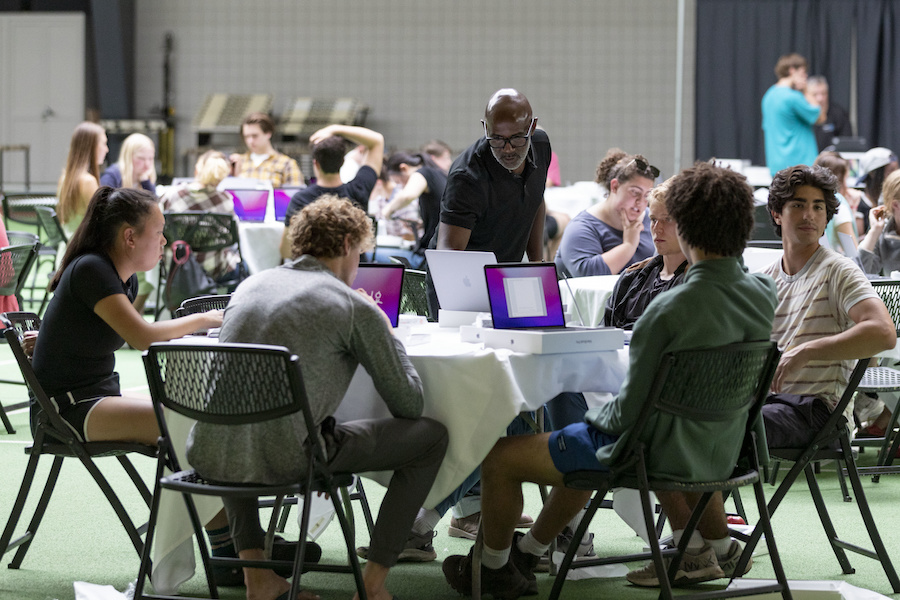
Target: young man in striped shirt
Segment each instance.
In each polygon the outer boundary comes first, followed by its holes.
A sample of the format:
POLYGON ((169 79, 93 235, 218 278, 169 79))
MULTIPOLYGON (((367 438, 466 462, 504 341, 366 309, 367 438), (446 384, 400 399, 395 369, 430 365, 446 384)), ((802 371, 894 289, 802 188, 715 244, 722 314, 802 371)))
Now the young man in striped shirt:
POLYGON ((784 256, 763 271, 775 279, 779 300, 771 336, 783 352, 772 386, 772 393, 763 409, 768 447, 804 447, 820 429, 839 401, 856 360, 869 357, 896 345, 896 331, 886 308, 861 270, 850 260, 820 245, 819 241, 829 220, 837 211, 835 192, 838 182, 830 172, 820 167, 799 165, 777 172, 771 185, 768 206, 777 233, 783 237, 784 256))

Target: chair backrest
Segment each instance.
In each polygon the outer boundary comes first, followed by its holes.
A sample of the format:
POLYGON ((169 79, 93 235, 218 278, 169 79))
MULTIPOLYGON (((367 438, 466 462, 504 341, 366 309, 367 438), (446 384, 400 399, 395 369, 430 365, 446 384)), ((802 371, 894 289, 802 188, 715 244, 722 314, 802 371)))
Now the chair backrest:
POLYGON ((228 425, 239 425, 260 422, 288 415, 307 408, 306 396, 298 359, 284 347, 246 344, 191 345, 178 343, 154 343, 143 355, 151 394, 161 405, 197 421, 228 425))
POLYGON ((428 317, 428 302, 427 302, 425 281, 426 273, 419 270, 405 269, 401 295, 400 314, 414 314, 428 317))
POLYGON ((9 230, 7 233, 7 237, 11 246, 16 245, 33 245, 39 242, 40 240, 38 235, 34 233, 14 230, 9 230))
POLYGON ((886 306, 897 331, 900 333, 900 281, 894 280, 876 280, 871 282, 875 290, 886 306))
POLYGON ((46 245, 58 250, 61 244, 68 241, 66 234, 62 227, 54 208, 46 206, 36 206, 34 209, 38 220, 46 234, 46 245))
POLYGON ((40 225, 34 209, 37 206, 56 206, 58 202, 56 197, 43 194, 7 194, 2 197, 2 205, 5 223, 8 229, 8 224, 10 221, 34 226, 40 225))
POLYGON ((3 328, 11 326, 16 329, 20 340, 25 331, 38 331, 40 327, 41 321, 40 317, 35 313, 19 311, 12 311, 1 314, 4 319, 3 328))
POLYGON ((211 252, 237 245, 240 254, 240 248, 237 224, 233 215, 198 211, 178 213, 164 213, 166 223, 164 232, 169 244, 179 240, 187 242, 195 252, 211 252))
POLYGON ((24 285, 31 268, 36 259, 40 244, 39 242, 32 245, 23 245, 11 246, 0 249, 0 295, 17 296, 24 285))
MULTIPOLYGON (((702 454, 714 448, 717 453, 716 464, 728 465, 729 472, 719 475, 726 478, 749 441, 745 435, 740 439, 727 439, 735 429, 731 424, 740 423, 743 431, 750 431, 767 396, 780 354, 774 341, 737 343, 714 348, 681 351, 665 355, 655 376, 650 393, 644 403, 639 418, 629 436, 624 456, 628 457, 647 444, 646 455, 651 463, 661 454, 684 453, 686 461, 703 460, 702 454), (689 447, 677 447, 666 440, 668 434, 657 430, 646 435, 644 430, 657 413, 666 413, 686 423, 704 422, 721 424, 722 437, 708 436, 689 447), (660 443, 658 448, 644 440, 649 439, 660 443)), ((626 462, 623 466, 626 470, 631 468, 626 462)))
POLYGON ((176 318, 191 314, 206 312, 210 310, 224 310, 228 305, 231 298, 231 294, 223 294, 219 295, 205 295, 187 299, 182 302, 180 307, 175 312, 176 318))

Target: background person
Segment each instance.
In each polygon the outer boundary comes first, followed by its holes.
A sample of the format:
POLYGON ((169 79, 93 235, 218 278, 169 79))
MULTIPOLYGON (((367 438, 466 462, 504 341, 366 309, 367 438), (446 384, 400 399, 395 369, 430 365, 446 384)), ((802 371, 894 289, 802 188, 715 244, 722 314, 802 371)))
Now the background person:
POLYGON ((791 53, 780 57, 775 67, 777 82, 767 90, 761 101, 762 119, 762 126, 764 133, 766 164, 773 176, 781 169, 799 164, 812 165, 818 153, 818 148, 812 126, 824 122, 826 115, 824 110, 807 91, 807 61, 802 55, 791 53))
MULTIPOLYGON (((209 150, 198 157, 194 172, 194 181, 171 188, 160 198, 159 203, 163 212, 176 212, 198 211, 234 215, 234 204, 232 195, 227 191, 218 191, 217 187, 229 174, 231 165, 223 153, 215 150, 209 150)), ((196 252, 195 257, 209 276, 218 281, 232 279, 240 262, 240 256, 235 248, 225 248, 215 252, 196 252)))
POLYGON ((607 302, 602 325, 631 330, 650 302, 657 295, 681 284, 687 268, 687 260, 678 241, 677 228, 665 205, 670 179, 650 191, 649 206, 650 230, 657 255, 627 268, 619 278, 607 302))
POLYGON ((105 170, 100 178, 100 185, 116 188, 142 188, 154 194, 156 193, 155 146, 152 140, 144 134, 134 133, 124 139, 117 162, 105 170))
MULTIPOLYGON (((135 133, 128 136, 123 142, 117 162, 104 171, 100 178, 100 184, 114 188, 143 189, 156 196, 155 146, 150 138, 142 134, 135 133)), ((147 278, 144 271, 138 271, 138 292, 134 300, 134 307, 142 314, 147 299, 158 283, 147 278)))
MULTIPOLYGON (((857 185, 864 184, 865 197, 860 201, 859 208, 868 220, 870 209, 882 204, 881 196, 883 183, 888 175, 897 170, 900 165, 896 154, 888 148, 876 147, 867 151, 860 160, 857 185)), ((866 222, 867 230, 870 224, 866 222)))
POLYGON ((305 183, 303 175, 296 160, 275 150, 271 141, 275 128, 274 122, 269 115, 259 112, 247 114, 241 125, 240 133, 248 151, 242 154, 234 153, 229 158, 232 163, 233 174, 238 177, 270 181, 273 187, 298 186, 305 183))
POLYGON ((617 274, 625 268, 654 254, 649 218, 646 213, 648 196, 659 173, 642 155, 630 155, 617 148, 609 150, 598 166, 595 180, 606 188, 608 193, 606 198, 575 216, 564 232, 555 261, 562 275, 574 277, 617 274))
POLYGON ((815 75, 808 78, 807 83, 807 93, 822 109, 826 116, 823 122, 813 125, 819 151, 823 151, 827 146, 834 146, 833 137, 849 137, 853 136, 852 124, 845 108, 829 101, 829 87, 827 79, 821 75, 815 75))
POLYGON ((99 124, 84 122, 77 126, 73 133, 64 169, 59 181, 57 191, 58 202, 56 208, 57 215, 68 237, 72 235, 83 220, 88 204, 99 186, 100 174, 99 167, 104 161, 108 152, 107 136, 104 129, 99 124))
POLYGON ((418 200, 419 211, 425 232, 413 250, 418 259, 413 266, 417 268, 424 261, 424 251, 435 234, 440 218, 441 201, 448 176, 425 154, 412 155, 402 152, 396 152, 387 161, 386 166, 389 177, 402 188, 381 212, 381 218, 389 219, 398 211, 413 201, 418 200))
MULTIPOLYGON (((858 246, 858 240, 855 219, 855 209, 850 204, 849 200, 838 191, 835 195, 838 202, 838 211, 828 223, 825 234, 832 249, 842 254, 848 254, 850 249, 845 247, 845 243, 850 243, 854 249, 858 246), (839 234, 843 234, 849 238, 842 238, 839 234)), ((846 164, 838 153, 825 151, 816 158, 814 165, 821 166, 829 170, 840 180, 841 167, 846 164)))

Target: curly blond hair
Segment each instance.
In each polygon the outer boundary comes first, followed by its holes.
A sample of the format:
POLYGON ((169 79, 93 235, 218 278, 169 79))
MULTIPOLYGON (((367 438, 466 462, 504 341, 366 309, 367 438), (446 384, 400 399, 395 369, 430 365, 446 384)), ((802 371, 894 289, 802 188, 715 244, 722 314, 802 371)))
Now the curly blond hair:
POLYGON ((289 231, 292 257, 296 258, 306 253, 318 258, 334 258, 344 255, 344 238, 349 236, 351 247, 359 245, 364 251, 375 245, 371 218, 348 199, 327 193, 305 207, 292 218, 289 231))

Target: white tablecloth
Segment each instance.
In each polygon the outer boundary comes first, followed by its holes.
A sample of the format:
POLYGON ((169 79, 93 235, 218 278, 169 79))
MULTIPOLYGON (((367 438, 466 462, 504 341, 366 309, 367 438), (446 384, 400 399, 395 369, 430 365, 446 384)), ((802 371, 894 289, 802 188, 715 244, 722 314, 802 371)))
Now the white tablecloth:
MULTIPOLYGON (((628 368, 627 350, 549 355, 527 355, 505 350, 486 349, 480 344, 459 342, 459 331, 429 324, 412 329, 407 351, 423 382, 425 394, 425 415, 440 421, 447 427, 450 439, 446 456, 425 505, 431 508, 454 490, 480 463, 519 412, 536 409, 562 391, 618 392, 628 368)), ((153 578, 154 588, 161 593, 170 593, 194 573, 192 533, 181 496, 164 491, 160 501, 160 514, 153 551, 154 561, 153 578)), ((339 421, 390 416, 387 408, 380 399, 368 374, 360 368, 335 416, 339 421)), ((211 519, 223 506, 218 498, 194 497, 202 522, 211 519)), ((176 448, 183 448, 191 423, 176 423, 171 432, 176 448)), ((183 468, 188 463, 179 455, 183 468)))

